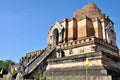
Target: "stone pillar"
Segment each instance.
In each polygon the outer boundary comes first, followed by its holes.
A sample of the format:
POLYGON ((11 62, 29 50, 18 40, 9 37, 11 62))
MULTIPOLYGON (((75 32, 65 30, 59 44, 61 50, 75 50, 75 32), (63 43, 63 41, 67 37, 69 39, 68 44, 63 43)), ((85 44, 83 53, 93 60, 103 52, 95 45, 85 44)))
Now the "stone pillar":
POLYGON ((52 40, 53 36, 51 34, 50 36, 50 43, 52 46, 52 40))
POLYGON ((59 35, 59 43, 62 43, 62 32, 60 32, 59 35))
POLYGON ((103 19, 101 20, 102 28, 102 37, 104 41, 106 41, 106 37, 105 24, 105 20, 103 19))

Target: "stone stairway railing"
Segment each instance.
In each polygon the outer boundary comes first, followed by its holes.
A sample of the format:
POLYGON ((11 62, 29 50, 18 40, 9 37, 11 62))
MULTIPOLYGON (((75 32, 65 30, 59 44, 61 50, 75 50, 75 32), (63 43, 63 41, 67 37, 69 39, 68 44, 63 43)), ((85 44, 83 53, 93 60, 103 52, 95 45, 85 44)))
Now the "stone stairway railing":
MULTIPOLYGON (((46 50, 42 53, 40 53, 42 54, 38 56, 40 57, 37 57, 31 64, 30 63, 28 67, 29 69, 28 74, 30 74, 33 70, 37 68, 38 65, 39 67, 40 63, 42 63, 43 60, 46 59, 47 55, 48 57, 52 51, 56 49, 54 48, 55 49, 50 49, 46 48, 46 50)), ((25 75, 25 74, 24 73, 24 75, 25 75)))
POLYGON ((26 66, 28 66, 32 63, 39 57, 41 56, 41 55, 45 50, 42 51, 38 54, 40 55, 38 55, 29 62, 28 62, 26 66))

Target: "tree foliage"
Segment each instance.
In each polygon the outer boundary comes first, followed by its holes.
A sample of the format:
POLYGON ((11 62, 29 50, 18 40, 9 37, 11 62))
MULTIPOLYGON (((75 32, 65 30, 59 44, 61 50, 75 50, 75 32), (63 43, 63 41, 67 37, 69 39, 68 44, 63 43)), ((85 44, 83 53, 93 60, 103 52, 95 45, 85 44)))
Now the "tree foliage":
POLYGON ((1 78, 3 75, 3 74, 7 74, 8 73, 9 65, 11 65, 15 64, 15 62, 11 60, 4 60, 6 61, 0 60, 0 72, 3 68, 3 72, 2 75, 0 75, 1 78))
POLYGON ((42 74, 44 73, 39 73, 34 75, 34 80, 46 80, 46 77, 42 74))

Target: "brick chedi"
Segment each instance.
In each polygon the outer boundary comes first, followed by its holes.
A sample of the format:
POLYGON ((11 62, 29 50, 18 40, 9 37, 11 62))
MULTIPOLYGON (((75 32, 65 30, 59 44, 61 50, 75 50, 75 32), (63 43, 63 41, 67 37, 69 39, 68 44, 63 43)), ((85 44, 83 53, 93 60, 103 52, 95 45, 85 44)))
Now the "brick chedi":
POLYGON ((25 77, 33 78, 31 77, 36 73, 44 72, 44 73, 47 77, 48 78, 53 78, 50 80, 85 80, 86 70, 85 61, 87 57, 89 62, 89 63, 87 75, 89 80, 119 80, 120 78, 120 59, 119 50, 116 44, 116 34, 114 30, 114 23, 110 20, 108 16, 102 13, 94 3, 89 3, 89 4, 80 9, 76 10, 74 13, 73 17, 69 19, 66 18, 60 21, 58 21, 50 27, 48 34, 47 46, 45 50, 34 52, 27 54, 27 56, 35 54, 37 54, 37 56, 29 62, 28 62, 26 66, 28 66, 30 70, 29 70, 27 76, 25 73, 25 77), (50 65, 49 70, 45 70, 45 69, 49 63, 50 65))
POLYGON ((120 57, 117 46, 116 45, 116 34, 114 30, 114 23, 110 20, 108 16, 104 14, 100 11, 95 4, 91 3, 89 3, 89 4, 80 9, 76 10, 74 13, 73 17, 70 19, 66 19, 66 18, 58 22, 57 22, 53 25, 51 27, 48 33, 48 46, 52 46, 50 47, 52 48, 56 47, 56 50, 48 60, 48 63, 50 63, 51 67, 49 71, 47 72, 46 70, 46 74, 48 74, 57 80, 62 80, 62 78, 63 76, 65 80, 69 79, 70 80, 85 80, 86 71, 85 60, 87 57, 89 61, 88 74, 89 80, 93 80, 93 78, 97 78, 94 80, 116 80, 119 78, 120 70, 119 65, 120 67, 120 57), (80 78, 82 79, 72 79, 71 76, 80 78))

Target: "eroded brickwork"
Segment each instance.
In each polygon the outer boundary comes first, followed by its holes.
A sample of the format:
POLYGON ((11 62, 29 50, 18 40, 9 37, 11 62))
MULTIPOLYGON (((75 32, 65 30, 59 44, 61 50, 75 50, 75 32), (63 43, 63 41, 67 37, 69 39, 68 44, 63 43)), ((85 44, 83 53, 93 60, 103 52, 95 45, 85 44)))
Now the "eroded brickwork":
POLYGON ((29 74, 28 73, 28 77, 32 77, 35 73, 40 72, 44 72, 46 76, 52 80, 85 80, 86 70, 87 67, 88 69, 88 76, 89 80, 119 80, 120 78, 120 54, 118 48, 116 44, 116 35, 114 29, 114 23, 110 20, 108 16, 102 13, 98 7, 93 3, 89 3, 89 4, 80 9, 76 10, 74 13, 72 18, 68 19, 66 18, 60 21, 58 21, 50 27, 48 34, 47 46, 46 49, 33 52, 27 54, 27 57, 32 57, 30 56, 38 55, 34 58, 30 60, 32 61, 27 62, 27 64, 31 70, 29 74), (87 57, 90 65, 86 67, 85 63, 86 59, 87 57), (51 64, 49 70, 44 71, 47 66, 47 64, 51 64))

